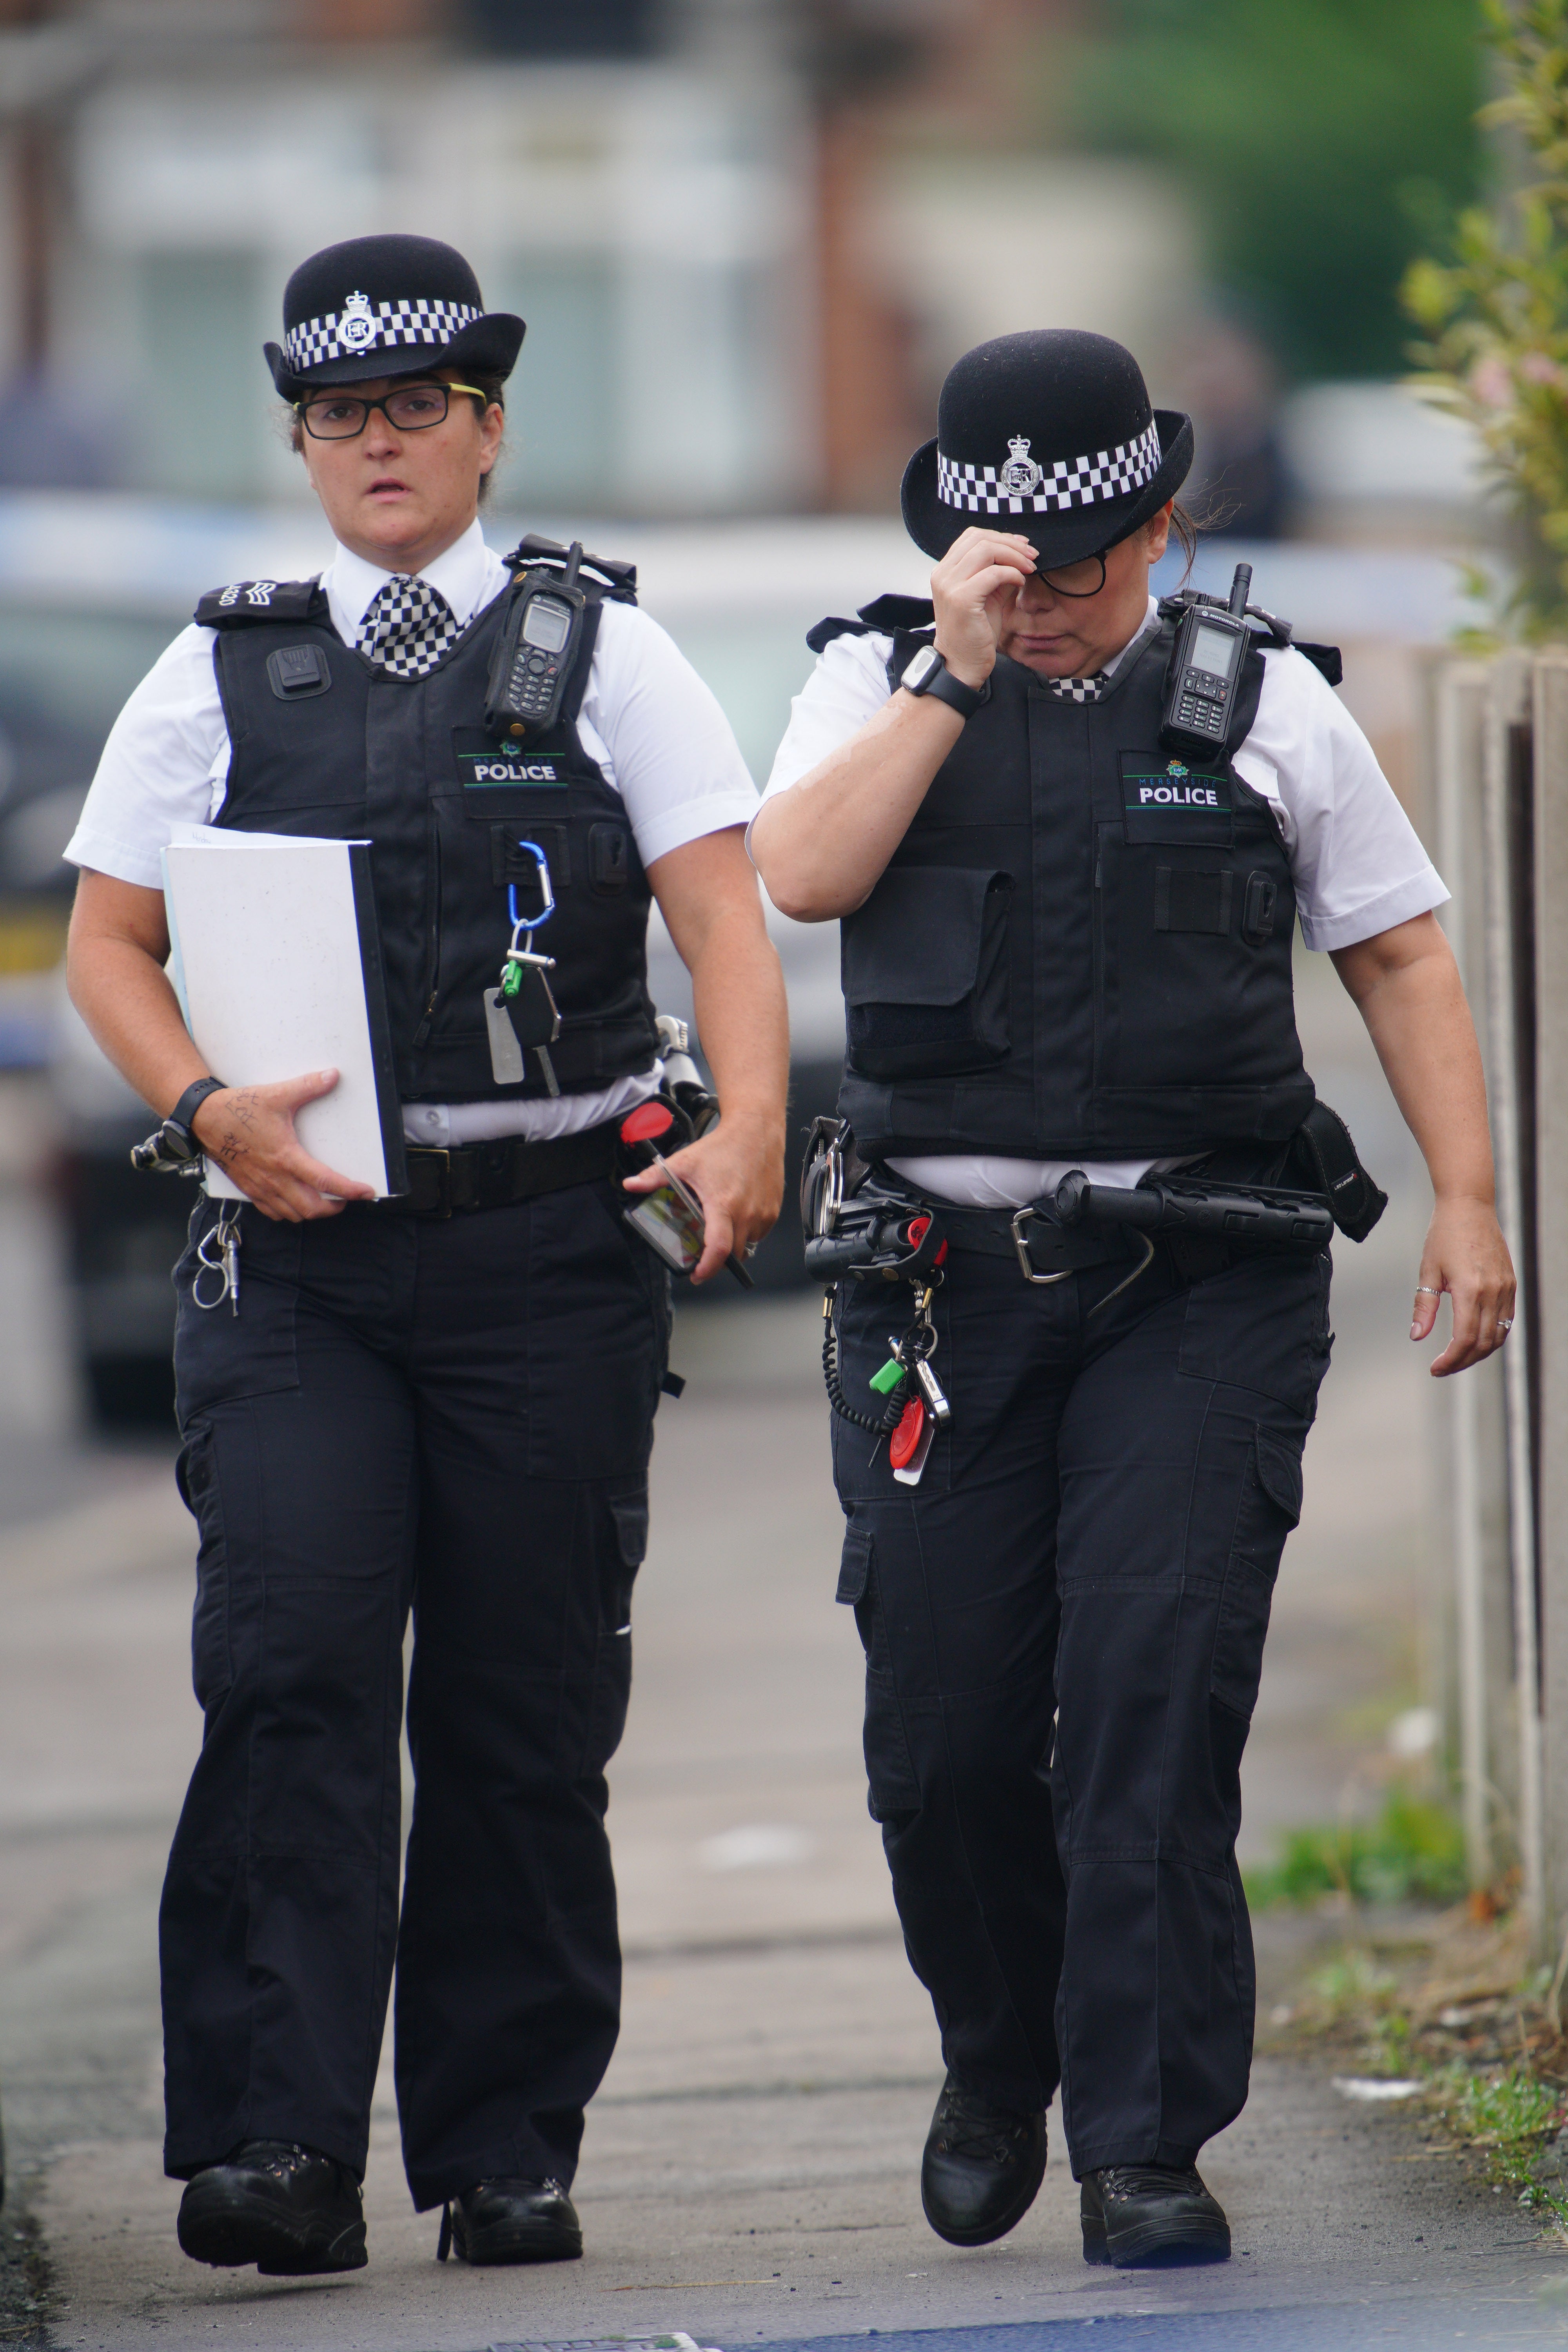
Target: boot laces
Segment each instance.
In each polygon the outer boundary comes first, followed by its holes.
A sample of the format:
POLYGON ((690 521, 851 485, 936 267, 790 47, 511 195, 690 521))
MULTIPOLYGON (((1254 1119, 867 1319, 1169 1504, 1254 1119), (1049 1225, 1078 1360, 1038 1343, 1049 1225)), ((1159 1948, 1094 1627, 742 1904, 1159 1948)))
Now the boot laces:
POLYGON ((1097 2176, 1103 2201, 1116 2202, 1144 2196, 1177 2193, 1204 2195, 1207 2193, 1195 2168, 1182 2169, 1149 2165, 1124 2165, 1107 2168, 1097 2176))
POLYGON ((281 2179, 289 2178, 316 2158, 314 2152, 297 2143, 267 2142, 257 2144, 248 2154, 247 2162, 257 2169, 269 2173, 281 2179))
POLYGON ((936 2145, 940 2152, 960 2156, 972 2156, 1001 2165, 1013 2160, 1028 2129, 1027 2119, 999 2111, 990 2110, 958 2093, 950 2093, 942 2105, 936 2145))

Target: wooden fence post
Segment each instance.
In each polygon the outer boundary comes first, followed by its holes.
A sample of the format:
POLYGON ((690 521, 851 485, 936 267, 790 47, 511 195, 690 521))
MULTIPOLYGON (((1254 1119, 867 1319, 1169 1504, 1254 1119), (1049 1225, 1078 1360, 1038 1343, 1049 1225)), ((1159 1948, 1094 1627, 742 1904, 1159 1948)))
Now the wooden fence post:
MULTIPOLYGON (((1458 1758, 1468 1877, 1472 1889, 1485 1888, 1517 1849, 1519 1796, 1514 1709, 1514 1643, 1509 1546, 1507 1440, 1501 1366, 1495 1362, 1434 1387, 1429 1405, 1436 1425, 1435 1552, 1452 1580, 1451 1691, 1457 1716, 1458 1758)), ((1433 662, 1426 673, 1426 750, 1427 758, 1429 850, 1452 895, 1439 914, 1460 971, 1490 1076, 1483 769, 1492 679, 1489 662, 1449 656, 1433 662)))
POLYGON ((1535 657, 1533 688, 1536 1065, 1537 1333, 1540 1489, 1539 1523, 1546 1903, 1544 1958, 1557 1958, 1568 1932, 1568 650, 1549 650, 1535 657))

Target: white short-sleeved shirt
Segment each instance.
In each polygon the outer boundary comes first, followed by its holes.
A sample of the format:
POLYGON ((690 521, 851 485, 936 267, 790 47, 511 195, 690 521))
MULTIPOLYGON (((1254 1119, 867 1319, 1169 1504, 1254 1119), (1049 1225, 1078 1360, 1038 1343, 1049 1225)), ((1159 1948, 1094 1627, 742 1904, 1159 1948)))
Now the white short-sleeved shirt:
MULTIPOLYGON (((720 703, 661 628, 636 607, 606 601, 601 615, 578 725, 583 746, 623 799, 644 865, 713 831, 747 824, 758 805, 755 789, 720 703)), ((161 854, 176 822, 211 823, 224 800, 231 751, 213 661, 216 631, 192 624, 175 638, 128 700, 112 728, 66 856, 75 864, 147 888, 162 888, 161 854)), ((604 1089, 542 1101, 405 1106, 406 1139, 441 1148, 516 1132, 540 1140, 597 1125, 645 1097, 658 1083, 657 1066, 604 1089)), ((510 575, 476 522, 419 575, 443 595, 461 626, 501 593, 510 575)), ((321 577, 334 628, 349 646, 388 574, 342 546, 321 577)))
MULTIPOLYGON (((1305 942, 1319 951, 1351 946, 1436 908, 1449 897, 1360 729, 1312 663, 1290 648, 1264 649, 1265 678, 1253 727, 1232 761, 1239 776, 1270 803, 1287 850, 1305 942)), ((891 637, 873 632, 830 640, 793 708, 763 797, 787 791, 876 716, 891 696, 886 666, 893 649, 891 637)), ((1053 1191, 1070 1165, 1083 1164, 1094 1181, 1131 1186, 1152 1167, 1175 1165, 1149 1159, 1094 1163, 1020 1160, 988 1156, 913 1157, 892 1163, 924 1191, 969 1205, 1016 1207, 1053 1191)), ((1114 672, 1158 623, 1157 603, 1151 597, 1144 623, 1108 669, 1114 672)))

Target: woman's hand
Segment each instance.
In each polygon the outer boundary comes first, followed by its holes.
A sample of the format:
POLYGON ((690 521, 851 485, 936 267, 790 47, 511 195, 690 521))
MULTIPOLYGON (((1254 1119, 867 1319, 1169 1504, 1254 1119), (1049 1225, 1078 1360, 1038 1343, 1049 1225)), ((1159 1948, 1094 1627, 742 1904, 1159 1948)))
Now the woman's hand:
POLYGON ((1434 1329, 1442 1292, 1450 1295, 1453 1318, 1452 1338, 1428 1368, 1435 1378, 1445 1376, 1482 1361, 1505 1342, 1513 1315, 1517 1287, 1510 1255, 1489 1202, 1459 1196, 1437 1201, 1428 1227, 1410 1331, 1412 1341, 1426 1340, 1434 1329))
MULTIPOLYGON (((721 1271, 731 1254, 743 1259, 751 1246, 773 1229, 782 1203, 784 1175, 783 1122, 729 1114, 705 1136, 668 1157, 668 1165, 702 1203, 705 1248, 690 1279, 701 1284, 721 1271)), ((624 1180, 629 1193, 648 1193, 665 1181, 664 1171, 655 1166, 624 1180)))
POLYGON ((983 685, 994 667, 1005 614, 1017 591, 1036 567, 1036 550, 1023 536, 971 527, 962 533, 931 575, 936 623, 935 645, 952 675, 975 688, 983 685))
POLYGON ((258 1210, 274 1220, 299 1222, 337 1215, 348 1201, 374 1199, 373 1188, 338 1173, 310 1155, 298 1140, 293 1115, 304 1105, 331 1092, 338 1082, 338 1071, 331 1069, 284 1082, 223 1090, 207 1097, 197 1108, 191 1128, 205 1149, 258 1210))

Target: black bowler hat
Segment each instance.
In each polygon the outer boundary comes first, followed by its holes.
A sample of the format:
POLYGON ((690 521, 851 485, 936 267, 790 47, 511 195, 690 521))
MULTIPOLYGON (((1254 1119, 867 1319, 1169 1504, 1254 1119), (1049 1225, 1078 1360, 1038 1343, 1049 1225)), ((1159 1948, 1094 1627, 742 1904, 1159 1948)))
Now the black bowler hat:
POLYGON ((1046 564, 1059 565, 1099 552, 1131 532, 1173 496, 1190 469, 1194 451, 1192 421, 1182 413, 1152 410, 1141 369, 1128 350, 1105 336, 1072 330, 1037 330, 1000 337, 970 350, 952 367, 940 394, 937 436, 916 452, 904 473, 900 501, 906 527, 919 546, 939 559, 968 526, 1023 531, 1046 564))
POLYGON ((425 367, 458 367, 507 376, 515 363, 525 331, 522 320, 510 313, 486 313, 475 272, 452 247, 429 237, 383 234, 341 242, 312 256, 292 273, 283 295, 284 341, 264 345, 277 390, 283 398, 296 401, 310 387, 407 373, 425 367))

